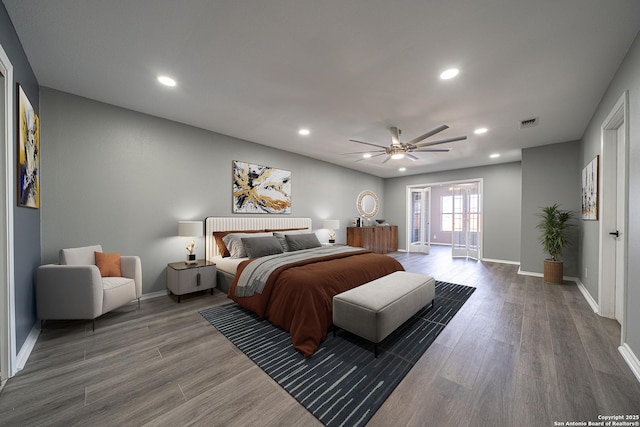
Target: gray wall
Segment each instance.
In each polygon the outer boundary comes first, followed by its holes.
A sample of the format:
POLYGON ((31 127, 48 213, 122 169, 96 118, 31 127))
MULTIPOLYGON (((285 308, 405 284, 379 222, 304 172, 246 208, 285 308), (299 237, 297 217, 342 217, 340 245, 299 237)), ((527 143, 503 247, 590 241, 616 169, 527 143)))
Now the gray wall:
POLYGON ((399 248, 406 251, 406 189, 408 185, 429 184, 483 178, 483 205, 484 215, 483 258, 515 262, 520 261, 521 179, 521 162, 516 162, 483 167, 471 168, 394 178, 385 180, 384 187, 385 198, 382 204, 385 209, 385 215, 388 222, 399 226, 399 248))
MULTIPOLYGON (((571 210, 579 217, 581 210, 581 169, 579 165, 579 154, 580 150, 579 142, 561 143, 526 149, 522 150, 522 190, 521 271, 543 273, 544 258, 549 258, 538 241, 539 231, 535 228, 539 220, 537 215, 542 207, 558 203, 562 209, 571 210)), ((571 240, 573 244, 563 250, 562 258, 564 262, 564 276, 578 277, 578 253, 579 247, 578 234, 579 220, 575 220, 571 233, 571 240)))
MULTIPOLYGON (((637 165, 640 161, 640 37, 639 35, 631 47, 604 95, 587 128, 581 142, 581 167, 585 165, 596 155, 600 154, 601 134, 600 127, 624 91, 628 90, 629 101, 628 170, 628 220, 627 235, 633 237, 628 240, 627 255, 628 259, 627 274, 627 296, 625 310, 627 316, 626 323, 627 343, 637 357, 640 357, 640 309, 640 273, 640 239, 636 238, 640 233, 640 196, 640 170, 637 165)), ((581 228, 582 241, 580 254, 581 274, 587 267, 589 272, 588 277, 579 276, 593 298, 598 301, 598 249, 600 243, 598 233, 599 221, 582 221, 581 228)))
MULTIPOLYGON (((18 352, 23 345, 36 320, 34 275, 35 270, 40 263, 40 210, 20 207, 17 206, 17 200, 12 201, 14 208, 13 214, 14 228, 14 273, 16 340, 16 348, 18 352)), ((35 110, 39 113, 39 86, 4 6, 0 2, 0 43, 12 63, 14 80, 11 84, 20 83, 35 110)), ((6 142, 17 146, 17 126, 14 125, 14 131, 13 140, 6 142)), ((13 105, 17 105, 18 92, 15 88, 13 105)), ((12 164, 17 165, 17 157, 12 164)), ((17 156, 17 150, 13 154, 17 156)), ((17 188, 16 182, 13 188, 17 188)))
MULTIPOLYGON (((322 228, 322 219, 340 219, 342 225, 335 238, 339 242, 346 242, 346 226, 357 213, 355 200, 362 190, 372 190, 384 199, 382 179, 305 157, 105 104, 46 88, 41 88, 42 128, 42 262, 55 262, 60 248, 100 243, 105 251, 140 255, 143 267, 143 292, 148 293, 166 290, 165 269, 167 263, 185 258, 185 238, 177 237, 177 221, 203 219, 207 216, 232 216, 231 177, 232 160, 246 161, 292 171, 292 217, 312 217, 314 229, 322 228)), ((204 257, 204 240, 200 239, 197 255, 204 257)))

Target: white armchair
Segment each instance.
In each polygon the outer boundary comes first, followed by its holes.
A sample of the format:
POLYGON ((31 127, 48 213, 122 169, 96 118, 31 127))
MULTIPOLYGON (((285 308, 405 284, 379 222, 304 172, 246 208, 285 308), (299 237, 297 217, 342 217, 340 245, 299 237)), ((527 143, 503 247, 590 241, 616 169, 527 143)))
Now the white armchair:
POLYGON ((38 267, 36 275, 36 296, 37 316, 41 321, 57 319, 91 319, 95 331, 95 319, 103 314, 137 299, 139 308, 139 299, 142 294, 142 272, 140 258, 136 256, 120 256, 120 266, 122 277, 102 277, 99 269, 96 265, 95 252, 102 252, 102 247, 99 245, 59 250, 59 264, 49 264, 38 267))

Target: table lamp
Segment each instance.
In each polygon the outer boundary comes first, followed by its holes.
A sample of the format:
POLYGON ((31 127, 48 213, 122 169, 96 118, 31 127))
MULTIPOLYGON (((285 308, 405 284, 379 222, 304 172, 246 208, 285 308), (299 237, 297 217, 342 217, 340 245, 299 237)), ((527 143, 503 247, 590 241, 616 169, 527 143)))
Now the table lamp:
POLYGON ((340 228, 340 224, 339 220, 324 220, 323 224, 323 228, 328 229, 329 229, 329 243, 335 243, 335 229, 339 229, 340 228))
POLYGON ((187 264, 197 264, 196 256, 195 251, 196 246, 195 243, 195 237, 203 236, 203 221, 178 221, 178 235, 182 237, 190 237, 192 238, 186 247, 188 253, 187 258, 185 262, 187 264))

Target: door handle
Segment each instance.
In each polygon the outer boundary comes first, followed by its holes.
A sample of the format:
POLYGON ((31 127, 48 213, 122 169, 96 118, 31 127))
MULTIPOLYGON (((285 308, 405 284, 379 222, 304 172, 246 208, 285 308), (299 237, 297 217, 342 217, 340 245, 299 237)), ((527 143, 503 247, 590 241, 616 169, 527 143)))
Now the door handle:
POLYGON ((616 237, 617 239, 619 236, 619 231, 617 230, 614 232, 610 232, 609 234, 616 237))

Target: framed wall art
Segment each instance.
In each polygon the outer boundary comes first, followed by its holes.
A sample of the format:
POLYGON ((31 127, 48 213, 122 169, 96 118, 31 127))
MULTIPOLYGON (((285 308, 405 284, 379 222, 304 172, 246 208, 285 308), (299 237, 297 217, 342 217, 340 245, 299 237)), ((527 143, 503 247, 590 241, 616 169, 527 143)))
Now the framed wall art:
POLYGON ((245 214, 254 213, 291 214, 291 172, 270 167, 233 160, 233 213, 241 213, 245 214))
POLYGON ((597 155, 594 159, 585 166, 582 172, 582 220, 598 220, 598 196, 599 162, 599 156, 597 155))
POLYGON ((40 200, 40 143, 39 139, 40 133, 39 119, 32 105, 19 83, 18 86, 18 156, 18 206, 38 209, 40 200))

